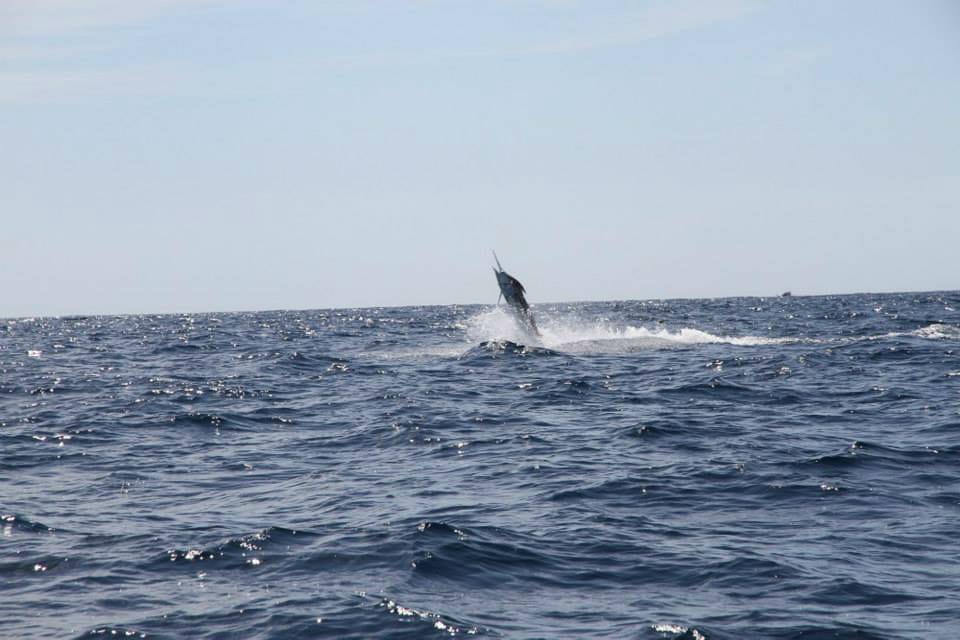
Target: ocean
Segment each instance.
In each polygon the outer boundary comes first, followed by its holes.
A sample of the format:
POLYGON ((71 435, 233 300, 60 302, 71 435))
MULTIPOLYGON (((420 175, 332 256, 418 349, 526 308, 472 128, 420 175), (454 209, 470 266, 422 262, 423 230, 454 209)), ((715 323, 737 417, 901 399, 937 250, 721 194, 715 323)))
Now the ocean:
POLYGON ((502 309, 486 305, 0 320, 0 638, 586 638, 687 639, 955 638, 960 619, 960 291, 809 297, 597 302, 533 305, 543 340, 526 339, 502 309))

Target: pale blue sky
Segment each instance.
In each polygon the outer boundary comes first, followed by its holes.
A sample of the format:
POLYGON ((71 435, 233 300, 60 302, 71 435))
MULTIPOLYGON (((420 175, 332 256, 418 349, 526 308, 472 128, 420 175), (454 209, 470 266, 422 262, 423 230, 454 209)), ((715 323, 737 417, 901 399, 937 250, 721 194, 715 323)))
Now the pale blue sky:
POLYGON ((496 248, 506 268, 525 283, 532 301, 720 296, 947 289, 960 284, 960 2, 946 1, 746 2, 609 2, 601 0, 398 1, 154 0, 3 0, 0 11, 0 316, 495 302, 497 295, 489 250, 496 248))

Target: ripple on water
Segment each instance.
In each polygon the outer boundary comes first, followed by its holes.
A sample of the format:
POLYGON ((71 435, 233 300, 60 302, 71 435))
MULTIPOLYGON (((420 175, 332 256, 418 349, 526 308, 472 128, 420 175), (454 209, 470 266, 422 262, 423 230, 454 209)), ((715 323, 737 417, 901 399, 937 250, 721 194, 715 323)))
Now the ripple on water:
POLYGON ((438 638, 452 636, 574 638, 950 638, 960 601, 953 558, 960 555, 955 524, 960 505, 957 393, 960 368, 960 293, 640 301, 536 305, 542 339, 519 336, 503 311, 467 306, 17 320, 0 323, 0 589, 0 637, 287 637, 438 638))

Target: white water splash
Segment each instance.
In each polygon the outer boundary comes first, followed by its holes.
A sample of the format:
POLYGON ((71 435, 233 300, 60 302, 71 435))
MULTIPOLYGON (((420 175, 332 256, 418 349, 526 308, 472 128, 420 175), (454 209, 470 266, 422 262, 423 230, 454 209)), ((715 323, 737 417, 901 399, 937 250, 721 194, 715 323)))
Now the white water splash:
POLYGON ((706 640, 705 636, 695 628, 691 629, 681 625, 666 623, 658 623, 651 626, 654 631, 659 633, 666 634, 680 635, 685 634, 689 631, 691 636, 696 640, 706 640))
MULTIPOLYGON (((506 340, 520 344, 539 344, 535 337, 526 332, 505 307, 499 306, 492 309, 480 312, 466 320, 463 325, 469 343, 473 345, 489 341, 502 341, 506 340)), ((543 346, 547 346, 544 341, 543 346)))
POLYGON ((702 344, 728 344, 744 346, 770 345, 797 342, 795 338, 775 338, 759 336, 719 336, 694 328, 670 329, 666 327, 649 328, 641 326, 616 326, 609 323, 596 321, 585 321, 577 317, 537 315, 541 334, 539 339, 526 333, 503 306, 477 313, 466 322, 466 331, 469 343, 476 344, 481 342, 507 340, 523 344, 541 346, 560 351, 575 352, 621 352, 660 347, 702 344))
POLYGON ((873 341, 893 338, 908 337, 914 337, 937 340, 944 339, 960 339, 960 327, 938 323, 934 323, 909 332, 893 332, 871 336, 865 336, 858 339, 873 341))
POLYGON ((913 336, 931 339, 960 339, 960 327, 936 323, 920 328, 908 334, 913 336))
POLYGON ((468 349, 482 343, 508 341, 523 345, 542 347, 565 353, 594 354, 611 354, 703 344, 726 344, 745 347, 796 344, 846 345, 864 340, 871 341, 902 337, 917 337, 927 339, 960 339, 960 328, 952 325, 932 324, 911 331, 888 333, 880 335, 822 337, 775 337, 748 335, 744 336, 719 335, 691 327, 674 328, 658 324, 648 326, 617 325, 605 320, 586 320, 574 313, 536 311, 536 317, 541 333, 539 337, 528 334, 503 305, 480 311, 458 323, 456 327, 464 332, 464 341, 411 349, 398 349, 370 354, 389 359, 424 357, 428 358, 460 356, 468 349))

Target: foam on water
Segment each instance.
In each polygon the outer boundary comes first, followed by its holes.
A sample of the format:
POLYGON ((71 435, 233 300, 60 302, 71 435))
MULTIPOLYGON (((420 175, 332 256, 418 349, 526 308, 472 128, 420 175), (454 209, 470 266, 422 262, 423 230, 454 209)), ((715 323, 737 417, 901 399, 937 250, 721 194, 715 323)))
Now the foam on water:
POLYGON ((952 326, 939 323, 935 323, 910 331, 901 331, 889 332, 882 334, 865 336, 859 339, 872 341, 906 337, 912 337, 935 340, 956 340, 960 339, 960 327, 952 326))
POLYGON ((908 334, 917 337, 935 339, 960 339, 960 327, 952 326, 938 323, 934 323, 911 332, 908 334))
MULTIPOLYGON (((760 346, 798 344, 842 344, 860 340, 874 341, 893 338, 912 337, 935 340, 960 340, 960 327, 939 323, 934 323, 909 331, 901 331, 859 336, 833 336, 816 338, 795 336, 789 337, 718 335, 695 327, 641 326, 586 319, 572 313, 535 311, 541 333, 540 337, 532 336, 518 324, 504 305, 477 312, 463 323, 468 342, 472 345, 488 342, 506 341, 544 347, 558 351, 573 353, 620 353, 645 349, 707 344, 727 344, 737 346, 760 346)), ((450 348, 437 349, 435 355, 450 355, 450 348)))
POLYGON ((692 327, 669 328, 665 326, 650 328, 643 326, 621 325, 605 321, 586 320, 575 315, 558 313, 546 314, 538 311, 537 315, 541 335, 539 339, 526 333, 505 308, 501 306, 478 312, 465 323, 467 338, 473 344, 494 341, 509 341, 521 344, 532 344, 560 351, 579 352, 620 352, 650 348, 704 344, 726 344, 742 346, 776 345, 797 342, 797 338, 782 338, 759 336, 731 336, 717 335, 692 327))

